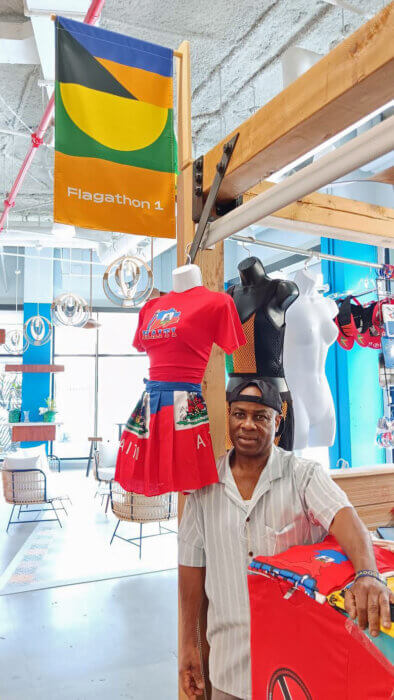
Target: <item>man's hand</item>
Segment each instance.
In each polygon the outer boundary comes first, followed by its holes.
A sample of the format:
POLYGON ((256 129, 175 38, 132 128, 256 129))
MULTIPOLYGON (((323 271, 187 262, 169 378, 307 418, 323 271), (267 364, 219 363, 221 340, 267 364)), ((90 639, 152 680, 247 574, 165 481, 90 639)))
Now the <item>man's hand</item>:
POLYGON ((183 690, 188 697, 199 696, 203 696, 205 685, 202 674, 199 651, 197 647, 193 645, 186 645, 181 651, 179 671, 180 683, 183 690))
POLYGON ((345 608, 349 615, 353 620, 358 617, 358 623, 361 629, 365 630, 368 626, 371 635, 375 637, 380 633, 380 622, 384 628, 390 628, 391 624, 390 605, 390 601, 394 604, 394 594, 382 583, 372 577, 361 577, 345 592, 345 608))

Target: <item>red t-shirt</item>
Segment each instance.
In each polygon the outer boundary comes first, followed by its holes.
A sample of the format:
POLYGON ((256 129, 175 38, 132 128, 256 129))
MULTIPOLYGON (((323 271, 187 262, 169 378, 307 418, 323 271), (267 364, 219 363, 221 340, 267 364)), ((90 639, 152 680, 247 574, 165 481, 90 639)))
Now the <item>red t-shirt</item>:
POLYGON ((221 347, 227 354, 231 354, 241 345, 245 344, 246 340, 235 304, 230 296, 224 293, 211 291, 202 286, 198 286, 181 293, 171 292, 159 298, 148 301, 140 311, 138 325, 133 344, 138 351, 147 351, 150 361, 150 379, 156 381, 178 381, 196 383, 201 383, 209 358, 213 342, 221 347))

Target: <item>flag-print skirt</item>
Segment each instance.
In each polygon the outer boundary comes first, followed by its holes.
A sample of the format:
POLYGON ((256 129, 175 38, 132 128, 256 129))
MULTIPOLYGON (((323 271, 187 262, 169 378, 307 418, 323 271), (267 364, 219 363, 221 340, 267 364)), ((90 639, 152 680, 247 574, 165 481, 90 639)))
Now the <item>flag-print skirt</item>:
POLYGON ((123 432, 119 448, 116 467, 115 479, 126 491, 152 496, 170 492, 185 492, 201 488, 218 481, 216 465, 211 441, 207 408, 201 392, 201 385, 188 383, 153 381, 145 380, 146 388, 130 417, 123 432))

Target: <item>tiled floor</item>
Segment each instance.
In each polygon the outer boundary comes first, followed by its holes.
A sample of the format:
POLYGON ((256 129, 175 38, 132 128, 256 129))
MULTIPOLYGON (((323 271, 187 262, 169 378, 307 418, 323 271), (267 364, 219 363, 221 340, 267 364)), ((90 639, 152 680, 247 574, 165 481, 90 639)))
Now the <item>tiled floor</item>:
MULTIPOLYGON (((177 582, 176 571, 163 572, 0 596, 0 700, 19 700, 24 697, 34 700, 116 700, 121 698, 174 700, 177 696, 177 663, 176 659, 177 615, 177 582)), ((94 482, 85 479, 81 471, 63 475, 64 486, 75 502, 69 518, 93 520, 102 539, 105 543, 115 524, 113 515, 105 516, 97 499, 93 502, 94 482)), ((10 527, 9 536, 4 533, 9 507, 2 504, 0 508, 0 573, 6 568, 35 525, 10 527)), ((120 556, 134 556, 132 545, 120 541, 116 543, 120 556)))

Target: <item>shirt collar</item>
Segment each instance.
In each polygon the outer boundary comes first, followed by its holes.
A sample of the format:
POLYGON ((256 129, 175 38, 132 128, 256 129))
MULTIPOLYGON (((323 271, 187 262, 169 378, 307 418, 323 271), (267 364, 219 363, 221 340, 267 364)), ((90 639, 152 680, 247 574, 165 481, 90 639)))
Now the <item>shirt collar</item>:
MULTIPOLYGON (((251 501, 251 505, 255 504, 263 494, 271 488, 271 483, 275 480, 282 477, 284 468, 283 461, 280 456, 280 452, 277 447, 273 445, 266 465, 261 474, 255 488, 251 501)), ((218 470, 219 482, 224 485, 226 493, 231 497, 239 502, 244 503, 242 499, 235 482, 230 465, 230 459, 234 449, 233 447, 220 461, 218 465, 218 470)))

